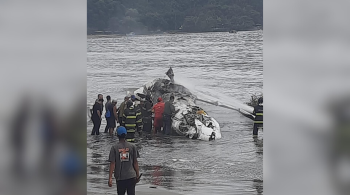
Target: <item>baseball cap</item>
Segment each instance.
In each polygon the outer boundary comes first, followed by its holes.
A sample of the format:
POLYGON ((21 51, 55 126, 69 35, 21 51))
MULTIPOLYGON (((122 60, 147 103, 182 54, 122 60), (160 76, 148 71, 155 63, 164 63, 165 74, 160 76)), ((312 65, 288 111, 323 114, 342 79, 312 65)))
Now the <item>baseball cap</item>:
POLYGON ((121 126, 117 128, 117 135, 127 134, 126 128, 122 126, 121 126))

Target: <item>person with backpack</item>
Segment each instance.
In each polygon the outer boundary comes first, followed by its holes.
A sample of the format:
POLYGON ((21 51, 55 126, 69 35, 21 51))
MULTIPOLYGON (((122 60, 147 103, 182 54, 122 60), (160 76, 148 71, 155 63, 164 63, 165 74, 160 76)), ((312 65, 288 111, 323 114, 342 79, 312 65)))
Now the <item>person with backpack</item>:
POLYGON ((104 133, 107 133, 109 129, 109 122, 110 122, 109 118, 111 117, 111 113, 109 107, 111 107, 111 98, 108 94, 106 97, 107 101, 105 105, 105 109, 106 111, 105 116, 107 124, 106 124, 104 133))

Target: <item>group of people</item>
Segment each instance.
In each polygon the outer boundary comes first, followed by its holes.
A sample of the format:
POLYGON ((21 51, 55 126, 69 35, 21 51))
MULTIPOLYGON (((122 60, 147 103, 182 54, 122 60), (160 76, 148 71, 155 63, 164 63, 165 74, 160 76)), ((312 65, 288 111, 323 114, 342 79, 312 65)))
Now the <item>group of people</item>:
MULTIPOLYGON (((157 104, 154 105, 148 96, 137 105, 135 103, 135 97, 131 95, 131 102, 127 95, 117 110, 116 105, 116 101, 112 101, 110 107, 110 97, 107 95, 107 102, 104 108, 108 111, 112 111, 112 113, 114 124, 108 123, 106 128, 113 132, 115 125, 115 121, 121 121, 121 125, 117 129, 117 135, 120 141, 112 146, 109 155, 109 160, 110 164, 109 173, 108 186, 113 187, 113 181, 112 177, 113 173, 116 181, 117 189, 118 194, 122 194, 135 195, 135 185, 139 182, 142 175, 139 171, 138 159, 138 152, 136 146, 128 142, 133 141, 135 132, 137 131, 141 132, 143 131, 150 132, 152 128, 152 118, 154 119, 154 132, 160 132, 163 125, 163 132, 168 135, 171 131, 171 117, 175 112, 175 108, 173 104, 174 100, 174 96, 171 96, 169 101, 165 103, 163 102, 161 96, 157 100, 157 104), (154 112, 154 118, 151 116, 154 112)), ((258 128, 262 127, 263 119, 263 99, 259 97, 258 105, 254 107, 253 113, 255 116, 253 135, 257 136, 258 132, 258 128)), ((100 118, 99 123, 95 126, 99 127, 101 119, 103 96, 99 95, 96 103, 93 108, 97 110, 96 112, 100 118)))
MULTIPOLYGON (((95 102, 91 111, 91 119, 94 125, 92 131, 91 135, 99 135, 99 131, 101 124, 102 119, 103 105, 104 100, 102 94, 98 94, 98 97, 95 102)), ((104 133, 108 133, 107 132, 113 133, 113 130, 116 126, 116 120, 113 119, 118 116, 117 114, 117 110, 116 106, 117 102, 116 100, 111 101, 111 98, 112 97, 108 96, 106 97, 107 101, 105 105, 105 111, 106 109, 105 115, 107 122, 104 133)))
POLYGON ((126 128, 127 132, 126 140, 130 142, 135 141, 135 133, 138 132, 141 136, 142 132, 151 133, 159 133, 163 131, 163 134, 167 135, 171 135, 171 124, 172 122, 171 117, 175 112, 175 108, 173 104, 174 100, 174 96, 170 95, 170 100, 164 103, 162 97, 158 97, 156 104, 154 106, 149 95, 147 95, 143 98, 138 99, 133 95, 125 97, 123 102, 117 107, 117 100, 111 100, 110 96, 106 97, 107 101, 103 109, 103 106, 104 99, 102 94, 98 94, 98 97, 91 111, 91 119, 94 125, 92 130, 91 135, 99 135, 99 131, 101 124, 103 110, 105 109, 105 116, 107 123, 104 132, 112 135, 116 127, 116 123, 126 128))

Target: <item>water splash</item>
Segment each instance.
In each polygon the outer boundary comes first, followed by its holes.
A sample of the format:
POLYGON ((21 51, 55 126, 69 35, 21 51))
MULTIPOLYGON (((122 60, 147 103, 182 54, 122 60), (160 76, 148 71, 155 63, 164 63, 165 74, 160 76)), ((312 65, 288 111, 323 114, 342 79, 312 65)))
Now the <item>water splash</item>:
POLYGON ((253 112, 253 108, 235 99, 235 98, 225 94, 222 92, 212 89, 208 87, 202 86, 196 81, 195 80, 176 75, 175 79, 175 83, 178 84, 182 85, 189 89, 193 94, 197 96, 197 99, 202 100, 215 105, 230 108, 228 109, 239 110, 243 110, 248 112, 251 113, 253 112))

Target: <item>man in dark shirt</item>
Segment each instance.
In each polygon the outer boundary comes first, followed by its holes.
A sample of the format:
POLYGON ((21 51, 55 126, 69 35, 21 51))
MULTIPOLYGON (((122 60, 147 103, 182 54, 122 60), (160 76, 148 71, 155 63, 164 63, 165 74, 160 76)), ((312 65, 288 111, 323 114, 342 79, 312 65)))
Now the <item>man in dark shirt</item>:
POLYGON ((151 100, 149 95, 146 95, 146 101, 144 101, 144 105, 141 107, 143 127, 143 131, 148 132, 146 133, 151 133, 152 127, 152 108, 153 104, 151 100))
POLYGON ((172 116, 175 112, 175 108, 173 104, 174 100, 174 96, 170 96, 170 100, 166 102, 164 106, 163 119, 163 133, 166 135, 170 135, 171 133, 172 116))
POLYGON ((257 136, 258 134, 258 129, 259 127, 263 127, 263 99, 261 96, 258 100, 258 105, 254 107, 254 109, 253 113, 255 116, 253 130, 253 136, 257 136))
POLYGON ((99 135, 99 131, 101 123, 102 117, 101 118, 102 113, 103 97, 101 94, 100 99, 97 99, 93 107, 93 111, 91 119, 92 119, 94 125, 92 131, 91 135, 99 135))
POLYGON ((125 127, 120 126, 117 130, 117 135, 119 139, 119 142, 113 146, 110 151, 109 158, 110 165, 109 172, 109 179, 108 183, 109 187, 112 187, 112 175, 114 170, 114 176, 116 180, 117 186, 117 195, 124 195, 127 190, 127 195, 135 195, 135 186, 139 181, 140 177, 139 176, 139 168, 137 158, 137 150, 135 145, 126 141, 127 129, 126 131, 125 127))

